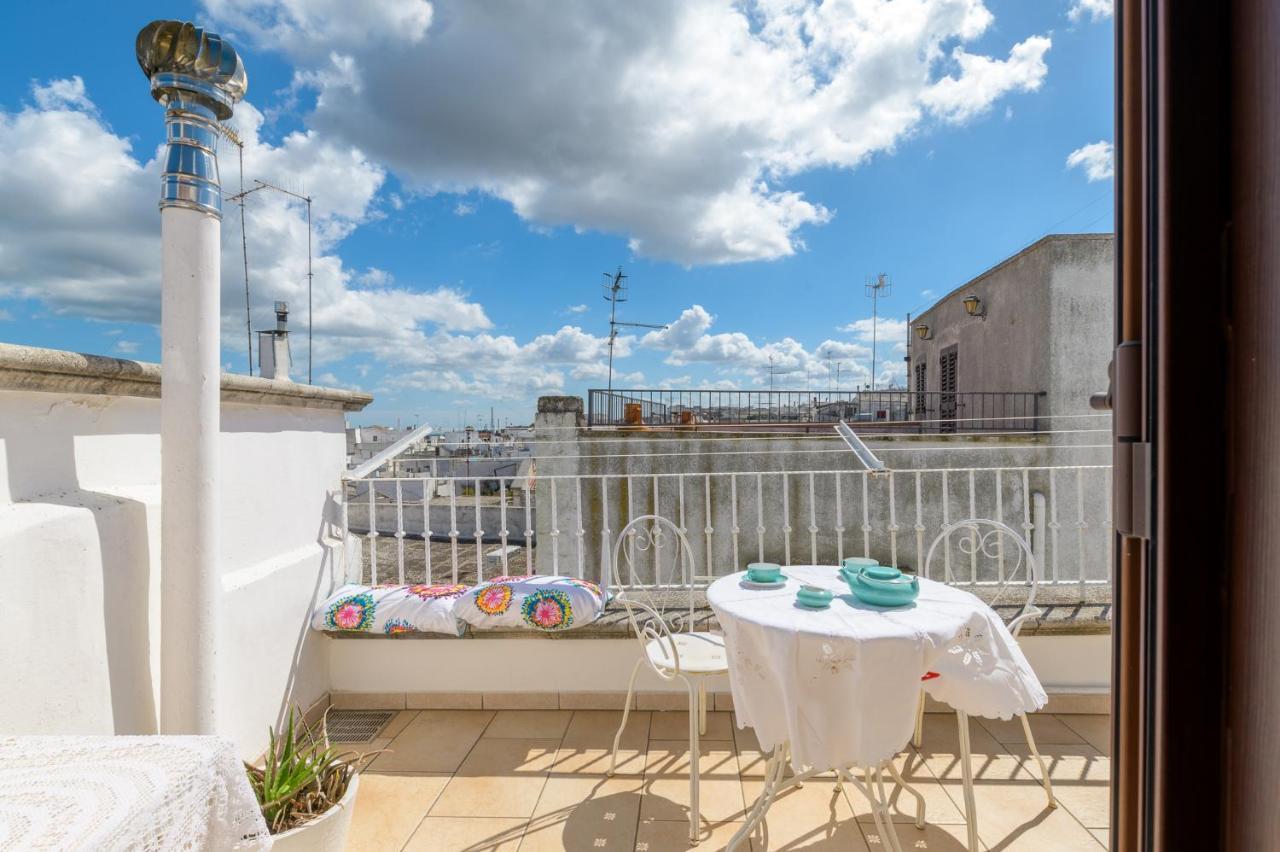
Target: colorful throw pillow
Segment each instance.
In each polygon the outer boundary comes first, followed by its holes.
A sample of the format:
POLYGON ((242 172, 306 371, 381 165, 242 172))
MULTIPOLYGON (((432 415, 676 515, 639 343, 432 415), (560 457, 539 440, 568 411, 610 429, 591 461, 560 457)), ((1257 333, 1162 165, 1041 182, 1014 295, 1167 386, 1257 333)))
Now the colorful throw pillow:
POLYGON ((594 622, 603 612, 607 597, 595 583, 570 577, 526 575, 496 577, 475 587, 460 599, 455 610, 457 618, 477 629, 523 629, 551 632, 573 629, 594 622))
POLYGON ((373 586, 348 584, 338 589, 316 610, 312 620, 313 629, 334 633, 367 633, 393 636, 408 633, 437 633, 460 635, 464 627, 455 616, 455 607, 460 598, 468 592, 470 587, 463 585, 398 585, 392 584, 373 586))

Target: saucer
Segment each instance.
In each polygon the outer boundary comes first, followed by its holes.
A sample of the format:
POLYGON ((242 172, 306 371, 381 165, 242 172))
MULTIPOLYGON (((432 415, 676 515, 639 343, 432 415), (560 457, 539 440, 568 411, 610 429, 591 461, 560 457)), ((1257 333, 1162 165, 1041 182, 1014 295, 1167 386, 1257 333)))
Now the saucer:
POLYGON ((741 581, 741 585, 746 588, 761 590, 779 589, 786 587, 787 579, 784 575, 777 580, 768 582, 754 581, 744 575, 741 581))

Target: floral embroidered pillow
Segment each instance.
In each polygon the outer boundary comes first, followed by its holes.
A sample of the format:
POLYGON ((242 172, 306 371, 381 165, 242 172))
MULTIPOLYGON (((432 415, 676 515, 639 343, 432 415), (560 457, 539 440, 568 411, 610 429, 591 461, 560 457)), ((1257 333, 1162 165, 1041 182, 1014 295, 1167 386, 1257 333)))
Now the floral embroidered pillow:
POLYGON ((458 602, 455 613, 459 619, 477 629, 523 629, 554 632, 576 628, 594 622, 603 612, 607 597, 596 584, 575 578, 558 576, 521 575, 495 577, 467 592, 458 602))
POLYGON ((375 586, 348 584, 338 589, 317 609, 312 620, 312 629, 337 633, 367 633, 389 635, 408 633, 438 633, 460 635, 464 627, 455 616, 455 606, 470 587, 463 585, 405 585, 387 584, 375 586))

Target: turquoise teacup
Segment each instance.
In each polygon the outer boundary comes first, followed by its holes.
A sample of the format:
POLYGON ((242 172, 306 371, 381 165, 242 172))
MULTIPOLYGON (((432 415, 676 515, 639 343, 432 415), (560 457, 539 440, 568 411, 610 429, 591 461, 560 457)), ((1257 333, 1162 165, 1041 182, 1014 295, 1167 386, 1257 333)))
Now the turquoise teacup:
POLYGON ((773 563, 752 563, 747 566, 747 577, 751 582, 766 583, 776 582, 782 579, 781 567, 773 563))

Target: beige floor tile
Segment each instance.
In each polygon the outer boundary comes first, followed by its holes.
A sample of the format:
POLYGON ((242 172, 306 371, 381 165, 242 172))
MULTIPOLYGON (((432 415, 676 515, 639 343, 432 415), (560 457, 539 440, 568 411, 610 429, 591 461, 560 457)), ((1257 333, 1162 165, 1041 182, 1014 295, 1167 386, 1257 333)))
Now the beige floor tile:
POLYGON ((1094 836, 1095 840, 1105 848, 1109 848, 1110 836, 1109 830, 1103 829, 1090 829, 1090 833, 1094 836))
MULTIPOLYGON (((678 739, 688 739, 689 735, 688 711, 657 711, 652 714, 652 721, 649 735, 651 739, 673 740, 678 739)), ((733 740, 730 713, 721 711, 710 711, 707 715, 707 731, 699 737, 710 740, 733 740)))
POLYGON ((357 754, 366 755, 385 749, 389 746, 391 739, 387 737, 380 737, 373 740, 357 742, 343 741, 330 741, 330 745, 342 752, 353 752, 357 754))
POLYGON ((544 786, 559 743, 556 739, 481 739, 472 749, 430 811, 432 816, 515 817, 531 817, 544 786))
MULTIPOLYGON (((1056 744, 1075 744, 1084 742, 1083 738, 1075 731, 1069 727, 1058 717, 1048 714, 1034 713, 1027 716, 1037 746, 1056 744)), ((1005 720, 981 718, 971 720, 981 725, 999 742, 1007 745, 1026 744, 1025 734, 1020 720, 1016 718, 1005 720)))
MULTIPOLYGON (((866 847, 848 801, 835 788, 833 778, 812 778, 802 786, 791 786, 777 794, 764 819, 767 832, 768 849, 862 850, 866 847)), ((755 802, 763 789, 763 780, 745 778, 742 783, 744 796, 748 808, 755 802)), ((753 848, 764 849, 758 833, 753 840, 753 848)))
POLYGON ((407 725, 417 716, 418 710, 404 710, 397 713, 383 728, 377 735, 381 738, 393 738, 403 731, 407 725))
MULTIPOLYGON (((1066 808, 1087 828, 1106 829, 1110 824, 1110 759, 1099 754, 1096 749, 1085 745, 1048 745, 1039 748, 1041 755, 1048 767, 1055 795, 1060 805, 1066 808)), ((1023 774, 1038 783, 1041 777, 1038 765, 1026 747, 1009 746, 1010 752, 1020 761, 1023 774)))
POLYGON ((390 772, 452 772, 458 768, 494 715, 488 711, 442 710, 425 710, 419 712, 391 742, 386 752, 375 759, 370 768, 375 771, 390 772))
MULTIPOLYGON (((919 755, 911 751, 895 757, 895 765, 906 782, 924 797, 926 822, 947 825, 963 824, 965 817, 919 755)), ((899 823, 915 823, 917 802, 915 797, 900 789, 886 772, 884 776, 885 791, 888 796, 893 820, 899 823)), ((870 805, 865 795, 854 785, 846 783, 845 788, 849 800, 864 828, 869 824, 874 824, 870 805)), ((861 772, 855 772, 856 777, 861 778, 861 772)))
POLYGON ((1111 744, 1111 724, 1110 717, 1106 715, 1064 715, 1058 717, 1061 721, 1077 733, 1091 746, 1099 751, 1102 755, 1110 756, 1111 744))
MULTIPOLYGON (((1018 761, 1010 756, 994 759, 990 778, 1011 777, 1014 781, 981 780, 974 784, 979 835, 983 842, 995 850, 1034 850, 1038 852, 1074 852, 1097 848, 1092 835, 1063 807, 1049 809, 1042 787, 1020 772, 1018 761)), ((943 781, 945 789, 957 804, 964 802, 962 786, 958 780, 943 781)))
POLYGON ((639 778, 553 777, 546 784, 521 847, 521 852, 584 849, 633 850, 641 802, 643 781, 639 778))
POLYGON ((704 827, 698 846, 691 844, 688 837, 690 824, 686 821, 666 821, 642 819, 638 828, 634 852, 687 852, 695 849, 699 852, 722 852, 734 834, 741 826, 741 822, 724 822, 704 827))
POLYGON ((451 777, 447 774, 429 775, 383 775, 367 772, 361 775, 347 848, 348 852, 381 852, 385 850, 402 848, 416 830, 439 793, 446 785, 451 777))
MULTIPOLYGON (((643 819, 679 821, 687 817, 690 798, 690 764, 688 742, 680 740, 650 740, 646 759, 645 788, 641 814, 643 819)), ((704 822, 715 823, 742 818, 744 804, 734 748, 729 741, 702 741, 700 747, 699 811, 704 822)))
MULTIPOLYGON (((613 740, 622 719, 622 710, 580 710, 574 712, 563 737, 563 744, 569 746, 612 747, 613 740)), ((648 740, 652 714, 648 711, 632 711, 629 716, 620 745, 643 750, 648 740)))
POLYGON ((514 852, 518 849, 525 826, 524 820, 514 819, 493 819, 426 817, 405 848, 405 852, 514 852))
MULTIPOLYGON (((963 825, 941 825, 927 824, 922 831, 909 824, 894 823, 899 842, 905 851, 927 850, 927 852, 968 852, 967 841, 967 828, 963 825)), ((883 842, 873 824, 861 824, 869 848, 873 850, 884 850, 888 848, 883 842)), ((982 843, 980 837, 980 845, 983 850, 990 848, 982 843)))
POLYGON ((541 739, 562 737, 574 712, 566 710, 499 710, 482 735, 487 738, 541 739))
MULTIPOLYGON (((607 776, 612 760, 612 749, 562 745, 556 755, 552 770, 553 775, 607 776)), ((642 749, 631 749, 620 746, 614 770, 614 776, 643 777, 645 767, 646 751, 642 749)))

